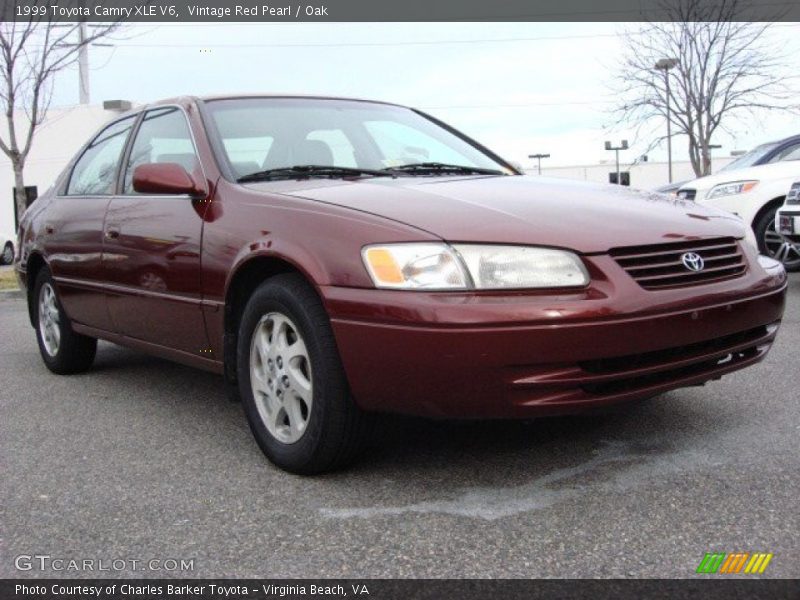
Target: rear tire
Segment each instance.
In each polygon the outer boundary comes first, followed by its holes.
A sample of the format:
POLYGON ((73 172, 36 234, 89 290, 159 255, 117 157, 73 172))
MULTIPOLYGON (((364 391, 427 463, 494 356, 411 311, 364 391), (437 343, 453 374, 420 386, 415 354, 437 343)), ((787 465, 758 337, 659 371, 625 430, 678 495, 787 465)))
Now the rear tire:
POLYGON ((48 269, 43 267, 37 275, 33 291, 34 322, 40 353, 47 368, 54 373, 63 375, 83 372, 92 366, 96 352, 97 340, 74 332, 70 322, 62 307, 57 294, 55 283, 48 269))
POLYGON ((277 467, 296 474, 314 474, 338 469, 351 463, 363 446, 369 417, 356 406, 351 396, 327 313, 313 288, 298 274, 283 274, 265 281, 248 300, 240 322, 237 346, 237 372, 240 394, 250 427, 261 450, 277 467))

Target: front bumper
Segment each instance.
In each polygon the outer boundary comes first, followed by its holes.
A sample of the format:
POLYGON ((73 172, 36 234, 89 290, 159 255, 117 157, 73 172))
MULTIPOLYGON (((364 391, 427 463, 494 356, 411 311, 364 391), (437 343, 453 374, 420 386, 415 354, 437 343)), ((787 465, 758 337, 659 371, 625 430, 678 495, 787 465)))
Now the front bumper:
POLYGON ((592 286, 579 292, 559 294, 466 294, 405 292, 328 287, 322 290, 353 395, 362 409, 448 417, 518 417, 576 413, 615 403, 647 397, 678 387, 697 385, 760 361, 772 345, 784 309, 786 278, 783 268, 770 262, 760 266, 754 255, 745 276, 718 283, 652 292, 640 288, 608 255, 585 258, 593 274, 592 286))

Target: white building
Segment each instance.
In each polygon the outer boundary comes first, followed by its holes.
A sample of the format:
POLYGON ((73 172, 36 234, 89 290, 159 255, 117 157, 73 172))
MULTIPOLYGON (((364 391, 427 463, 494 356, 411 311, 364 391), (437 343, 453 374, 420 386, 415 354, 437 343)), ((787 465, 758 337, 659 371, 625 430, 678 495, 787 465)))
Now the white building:
MULTIPOLYGON (((102 124, 120 113, 116 110, 105 110, 102 105, 79 105, 63 108, 51 108, 48 112, 45 121, 37 128, 30 153, 27 160, 24 173, 26 186, 37 186, 39 195, 43 194, 53 183, 58 175, 77 151, 102 124)), ((0 235, 9 239, 15 239, 14 226, 14 202, 13 198, 14 178, 10 160, 0 151, 0 235)), ((25 127, 19 134, 21 140, 27 129, 24 114, 20 113, 21 117, 16 119, 17 127, 25 127)), ((3 126, 3 137, 7 139, 7 128, 3 126)))
MULTIPOLYGON (((546 176, 602 183, 609 183, 609 173, 616 171, 616 165, 614 161, 586 165, 554 167, 542 166, 542 175, 546 176)), ((666 162, 643 162, 632 166, 620 162, 620 171, 630 173, 631 188, 652 189, 668 184, 668 166, 666 162)), ((697 178, 689 161, 673 161, 673 182, 680 182, 697 178)), ((732 157, 712 158, 712 167, 715 171, 732 161, 732 157)), ((538 169, 526 169, 527 174, 538 174, 538 169)))

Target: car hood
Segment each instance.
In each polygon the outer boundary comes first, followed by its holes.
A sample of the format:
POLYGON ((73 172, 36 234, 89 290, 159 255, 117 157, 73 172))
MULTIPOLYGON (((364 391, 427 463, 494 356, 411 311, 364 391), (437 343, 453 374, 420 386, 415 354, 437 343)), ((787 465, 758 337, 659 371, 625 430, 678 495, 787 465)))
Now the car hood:
POLYGON ((429 177, 365 178, 354 180, 318 180, 253 183, 252 188, 337 205, 380 216, 424 230, 450 242, 471 242, 525 244, 569 248, 583 253, 604 252, 613 247, 662 243, 721 236, 743 237, 744 231, 741 220, 736 216, 670 196, 609 185, 600 185, 530 176, 483 176, 479 177, 429 177))
POLYGON ((764 180, 781 179, 789 177, 796 177, 800 180, 800 161, 786 161, 721 172, 681 184, 681 189, 689 189, 706 190, 720 184, 732 182, 751 180, 764 180))

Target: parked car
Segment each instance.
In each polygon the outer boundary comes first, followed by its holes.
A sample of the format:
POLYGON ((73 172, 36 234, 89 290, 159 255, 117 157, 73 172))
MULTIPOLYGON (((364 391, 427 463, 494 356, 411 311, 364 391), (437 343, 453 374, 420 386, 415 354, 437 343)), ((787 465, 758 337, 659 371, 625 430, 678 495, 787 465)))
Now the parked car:
POLYGON ((16 265, 44 363, 54 373, 73 373, 90 368, 100 338, 224 375, 229 390, 238 391, 257 444, 276 465, 296 473, 315 473, 344 465, 357 453, 373 412, 393 412, 442 417, 497 418, 576 413, 706 382, 761 361, 775 338, 785 304, 786 274, 779 262, 757 255, 740 220, 720 211, 673 198, 609 186, 524 176, 493 152, 436 119, 413 109, 379 102, 307 97, 215 97, 177 99, 145 107, 107 124, 75 157, 52 188, 25 213, 21 225, 24 242, 16 265))
MULTIPOLYGON (((800 158, 800 135, 795 135, 783 139, 762 144, 738 157, 718 170, 717 173, 721 173, 759 165, 788 160, 795 160, 800 158)), ((684 180, 663 185, 653 190, 657 192, 667 194, 677 194, 680 189, 688 184, 691 180, 684 180)))
POLYGON ((762 144, 738 157, 717 171, 719 173, 733 171, 745 168, 784 161, 800 159, 800 135, 794 135, 782 139, 762 144))
POLYGON ((0 235, 0 264, 4 265, 8 265, 12 264, 14 257, 14 247, 12 239, 7 239, 2 235, 0 235))
POLYGON ((800 181, 793 183, 785 199, 784 204, 778 211, 776 215, 775 225, 777 233, 785 237, 792 244, 786 246, 784 250, 789 256, 786 258, 800 259, 800 181))
POLYGON ((788 270, 796 270, 800 268, 800 260, 795 243, 775 230, 776 211, 783 204, 786 193, 794 181, 800 177, 800 160, 786 160, 784 161, 729 171, 724 171, 686 183, 678 192, 678 197, 695 201, 700 204, 717 208, 739 215, 752 228, 760 253, 780 259, 788 270))

